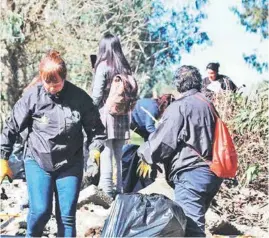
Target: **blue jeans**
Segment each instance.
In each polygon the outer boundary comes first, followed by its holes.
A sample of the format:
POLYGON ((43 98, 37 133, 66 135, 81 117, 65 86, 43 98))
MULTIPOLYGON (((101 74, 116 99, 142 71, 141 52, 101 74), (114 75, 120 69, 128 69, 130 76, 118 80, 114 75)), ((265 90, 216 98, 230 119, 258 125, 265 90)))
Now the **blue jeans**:
POLYGON ((44 171, 33 158, 27 157, 25 160, 25 168, 29 199, 29 211, 27 221, 27 232, 26 237, 41 237, 45 226, 51 216, 52 210, 53 193, 55 192, 55 199, 56 203, 55 207, 56 211, 56 217, 58 229, 58 237, 76 237, 76 207, 80 189, 83 172, 83 162, 82 160, 62 171, 48 172, 44 171))
POLYGON ((210 205, 211 201, 218 191, 223 180, 210 171, 209 167, 205 166, 185 171, 176 175, 174 179, 175 189, 175 200, 182 208, 187 218, 186 234, 184 235, 187 237, 205 237, 205 214, 210 205))

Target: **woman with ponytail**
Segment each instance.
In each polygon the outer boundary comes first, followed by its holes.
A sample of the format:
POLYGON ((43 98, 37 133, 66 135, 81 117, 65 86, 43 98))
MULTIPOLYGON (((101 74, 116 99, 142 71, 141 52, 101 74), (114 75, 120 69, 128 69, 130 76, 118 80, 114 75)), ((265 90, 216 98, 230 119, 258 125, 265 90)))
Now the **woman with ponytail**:
POLYGON ((98 110, 93 104, 92 100, 88 94, 70 82, 66 80, 67 72, 66 64, 58 52, 54 51, 49 51, 41 61, 39 65, 39 75, 15 105, 9 118, 6 122, 1 135, 1 165, 0 174, 1 182, 6 175, 11 181, 12 177, 7 161, 12 150, 17 135, 27 129, 28 131, 25 163, 25 169, 29 200, 29 212, 27 220, 27 232, 26 237, 41 237, 46 224, 50 218, 52 211, 52 205, 54 193, 55 193, 55 202, 56 216, 58 231, 57 237, 76 237, 76 207, 82 179, 84 162, 83 159, 83 137, 82 129, 84 129, 91 144, 90 149, 100 151, 106 138, 103 125, 100 119, 98 110))

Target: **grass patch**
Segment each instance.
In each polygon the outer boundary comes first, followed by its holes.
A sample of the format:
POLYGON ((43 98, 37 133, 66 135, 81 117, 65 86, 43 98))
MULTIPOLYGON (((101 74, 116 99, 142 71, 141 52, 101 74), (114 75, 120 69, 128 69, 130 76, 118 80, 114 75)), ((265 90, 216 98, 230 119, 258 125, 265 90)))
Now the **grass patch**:
POLYGON ((130 143, 131 144, 141 145, 144 141, 144 139, 136 133, 131 130, 131 134, 130 143))

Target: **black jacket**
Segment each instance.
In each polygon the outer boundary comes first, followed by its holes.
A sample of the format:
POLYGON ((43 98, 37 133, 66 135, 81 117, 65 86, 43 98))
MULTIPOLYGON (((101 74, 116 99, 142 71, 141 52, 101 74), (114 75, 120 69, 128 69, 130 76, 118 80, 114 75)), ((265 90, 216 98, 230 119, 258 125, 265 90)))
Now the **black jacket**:
POLYGON ((142 158, 149 164, 157 163, 159 162, 164 163, 166 171, 167 181, 172 182, 174 176, 177 172, 181 172, 188 169, 208 165, 198 154, 207 159, 212 161, 212 150, 215 122, 215 117, 208 104, 194 96, 197 94, 205 98, 201 93, 194 89, 184 93, 184 96, 172 103, 166 110, 161 120, 156 129, 156 131, 151 134, 147 142, 141 145, 138 151, 138 155, 142 158))
POLYGON ((91 144, 91 148, 101 149, 106 138, 104 131, 104 127, 99 117, 99 113, 96 107, 93 105, 91 97, 81 89, 66 80, 65 85, 61 92, 56 95, 52 95, 45 91, 41 83, 28 90, 14 106, 12 112, 3 129, 1 136, 1 158, 8 159, 16 139, 16 136, 27 128, 29 134, 27 140, 28 143, 27 154, 33 157, 44 170, 49 171, 54 171, 63 166, 70 165, 76 161, 83 160, 83 136, 82 129, 83 127, 91 144))
MULTIPOLYGON (((233 92, 235 92, 237 89, 237 87, 230 78, 224 75, 218 74, 216 80, 220 83, 222 91, 223 90, 229 90, 233 92)), ((203 88, 206 88, 211 82, 209 78, 207 77, 203 79, 203 88)))

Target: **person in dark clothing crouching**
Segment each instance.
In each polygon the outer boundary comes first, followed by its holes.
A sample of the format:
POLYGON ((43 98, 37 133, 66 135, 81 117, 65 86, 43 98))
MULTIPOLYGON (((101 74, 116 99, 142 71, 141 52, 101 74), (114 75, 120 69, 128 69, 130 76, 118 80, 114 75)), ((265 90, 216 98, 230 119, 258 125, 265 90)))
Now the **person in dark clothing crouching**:
POLYGON ((141 145, 137 152, 142 161, 140 168, 144 172, 150 173, 150 167, 154 164, 163 162, 168 183, 174 188, 175 196, 175 200, 182 208, 187 217, 186 237, 205 237, 205 214, 213 198, 218 191, 223 180, 215 175, 210 169, 208 164, 212 157, 212 147, 216 120, 214 114, 206 101, 207 99, 200 93, 202 86, 202 78, 197 68, 185 65, 181 67, 176 71, 175 78, 175 83, 181 97, 169 106, 164 113, 156 129, 145 143, 141 145))
POLYGON ((146 141, 151 133, 155 131, 155 125, 156 121, 160 118, 165 110, 175 99, 173 95, 171 94, 164 94, 156 99, 146 98, 138 100, 134 109, 132 112, 131 119, 131 129, 142 137, 146 141))
POLYGON ((64 62, 57 51, 49 51, 41 61, 39 67, 39 72, 40 82, 28 89, 14 106, 12 112, 3 129, 1 136, 1 157, 0 161, 1 165, 0 174, 1 182, 7 175, 11 180, 12 174, 7 162, 18 134, 28 128, 27 145, 25 163, 25 168, 29 199, 29 211, 27 221, 27 237, 41 237, 45 226, 51 216, 53 196, 55 191, 56 213, 56 217, 58 229, 57 237, 76 237, 76 207, 82 179, 83 171, 83 136, 82 129, 84 129, 91 144, 89 149, 96 152, 102 150, 104 142, 106 138, 105 129, 101 121, 97 107, 94 106, 91 97, 85 92, 66 80, 66 66, 64 62))

